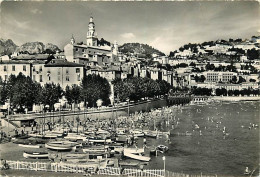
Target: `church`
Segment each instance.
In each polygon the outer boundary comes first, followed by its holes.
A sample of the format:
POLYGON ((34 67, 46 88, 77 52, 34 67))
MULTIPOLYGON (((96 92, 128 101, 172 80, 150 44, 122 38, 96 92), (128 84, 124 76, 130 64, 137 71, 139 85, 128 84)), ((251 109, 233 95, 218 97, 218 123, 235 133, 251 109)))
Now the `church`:
POLYGON ((105 66, 109 65, 114 62, 117 62, 118 58, 117 56, 118 54, 118 45, 116 41, 112 46, 104 45, 105 46, 98 45, 98 40, 94 22, 93 17, 90 17, 90 20, 88 26, 88 31, 86 37, 85 43, 79 44, 80 43, 77 44, 73 36, 71 38, 70 43, 65 46, 64 49, 64 54, 67 60, 68 61, 85 65, 85 67, 89 66, 93 66, 97 65, 101 66, 105 66))

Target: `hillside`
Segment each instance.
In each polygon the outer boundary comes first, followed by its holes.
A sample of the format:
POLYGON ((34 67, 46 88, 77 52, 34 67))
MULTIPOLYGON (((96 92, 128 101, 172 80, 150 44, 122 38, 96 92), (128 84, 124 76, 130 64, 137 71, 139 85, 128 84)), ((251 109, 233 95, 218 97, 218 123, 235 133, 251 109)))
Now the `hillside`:
POLYGON ((133 54, 137 56, 140 56, 146 58, 151 58, 153 53, 154 55, 155 53, 162 56, 162 55, 166 55, 164 53, 146 44, 134 43, 126 43, 119 47, 119 51, 127 55, 133 54))
POLYGON ((9 55, 13 53, 15 50, 16 52, 16 50, 18 46, 10 39, 4 40, 6 39, 0 39, 0 53, 1 57, 3 55, 9 55))

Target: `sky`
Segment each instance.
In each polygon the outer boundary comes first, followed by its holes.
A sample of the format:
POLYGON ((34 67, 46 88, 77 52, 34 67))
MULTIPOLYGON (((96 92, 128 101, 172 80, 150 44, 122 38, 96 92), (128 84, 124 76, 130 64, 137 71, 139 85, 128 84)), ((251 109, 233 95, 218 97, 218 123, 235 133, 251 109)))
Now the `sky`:
POLYGON ((259 2, 255 1, 246 2, 242 1, 221 1, 215 2, 209 1, 205 2, 185 1, 157 2, 153 1, 147 2, 123 2, 107 1, 103 2, 99 1, 32 1, 5 1, 1 2, 0 21, 0 37, 6 39, 11 39, 18 45, 28 42, 39 41, 45 43, 52 43, 57 45, 62 49, 70 40, 72 33, 77 42, 86 41, 89 19, 92 14, 96 26, 96 30, 99 39, 103 38, 111 42, 117 41, 119 45, 130 42, 137 42, 147 44, 167 54, 188 43, 201 43, 205 41, 234 38, 248 39, 254 35, 260 35, 260 6, 259 2))

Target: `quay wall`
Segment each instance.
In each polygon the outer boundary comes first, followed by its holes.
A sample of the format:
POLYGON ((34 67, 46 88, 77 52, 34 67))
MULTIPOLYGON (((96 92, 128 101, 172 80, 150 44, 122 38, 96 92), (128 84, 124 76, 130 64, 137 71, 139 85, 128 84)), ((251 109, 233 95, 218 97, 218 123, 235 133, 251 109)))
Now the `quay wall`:
POLYGON ((41 115, 37 114, 37 116, 33 115, 29 116, 34 118, 37 122, 43 121, 43 117, 45 117, 45 122, 51 121, 57 121, 58 119, 67 121, 75 120, 76 117, 79 117, 80 121, 83 121, 87 119, 87 118, 92 119, 107 119, 111 118, 111 119, 115 118, 119 116, 127 116, 128 114, 128 108, 129 108, 129 114, 132 114, 136 112, 144 111, 148 111, 152 109, 167 106, 167 100, 165 99, 157 99, 155 100, 142 102, 140 103, 130 104, 129 106, 127 105, 119 107, 103 109, 96 109, 98 108, 93 109, 91 108, 84 111, 84 110, 71 111, 64 113, 59 114, 59 112, 51 113, 46 113, 45 115, 41 114, 41 115))
POLYGON ((222 96, 224 97, 220 96, 215 96, 210 98, 213 100, 224 101, 260 101, 260 96, 222 96))

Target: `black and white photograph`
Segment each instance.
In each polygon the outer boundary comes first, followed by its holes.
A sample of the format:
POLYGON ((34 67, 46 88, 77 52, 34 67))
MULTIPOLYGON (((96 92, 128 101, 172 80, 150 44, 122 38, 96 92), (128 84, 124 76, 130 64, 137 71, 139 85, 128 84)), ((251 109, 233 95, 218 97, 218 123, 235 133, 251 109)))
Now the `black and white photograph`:
POLYGON ((259 131, 260 115, 260 1, 249 1, 229 0, 209 1, 95 1, 88 0, 68 1, 37 0, 17 1, 0 0, 0 160, 0 177, 81 177, 85 176, 104 177, 243 177, 260 176, 260 135, 259 131))

